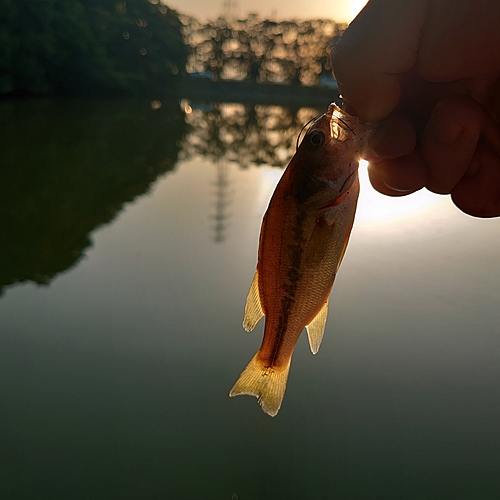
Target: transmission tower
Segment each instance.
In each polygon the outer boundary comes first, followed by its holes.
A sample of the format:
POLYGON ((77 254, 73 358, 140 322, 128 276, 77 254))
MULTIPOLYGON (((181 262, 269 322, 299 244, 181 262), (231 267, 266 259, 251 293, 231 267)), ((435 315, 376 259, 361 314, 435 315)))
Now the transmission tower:
POLYGON ((215 184, 216 190, 215 209, 215 213, 212 217, 215 221, 214 229, 215 231, 215 236, 214 241, 218 243, 222 242, 225 240, 227 224, 229 217, 227 210, 230 203, 230 194, 228 190, 230 185, 229 172, 229 166, 227 162, 224 158, 220 158, 216 164, 217 170, 217 175, 215 184))
POLYGON ((228 20, 232 20, 236 19, 239 13, 238 11, 239 9, 239 5, 238 0, 223 0, 222 5, 223 17, 228 20))

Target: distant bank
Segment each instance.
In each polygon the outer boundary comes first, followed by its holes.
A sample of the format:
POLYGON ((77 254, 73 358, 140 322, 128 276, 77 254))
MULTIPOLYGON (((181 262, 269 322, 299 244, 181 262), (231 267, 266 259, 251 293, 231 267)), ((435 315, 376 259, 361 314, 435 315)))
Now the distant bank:
POLYGON ((193 101, 204 103, 215 102, 237 102, 245 104, 251 104, 279 105, 291 107, 299 107, 308 106, 322 108, 333 102, 340 103, 341 100, 337 89, 323 86, 308 86, 288 84, 257 83, 250 81, 236 81, 222 80, 215 82, 208 79, 189 78, 185 76, 168 80, 163 90, 137 92, 131 93, 116 91, 100 91, 80 93, 67 92, 61 93, 37 94, 26 92, 15 92, 5 95, 0 95, 0 102, 21 99, 32 99, 66 97, 99 98, 107 99, 138 98, 154 99, 173 98, 187 98, 193 101))
POLYGON ((258 84, 248 81, 222 81, 214 82, 206 79, 184 78, 178 90, 182 97, 199 101, 238 102, 252 104, 269 104, 301 106, 325 106, 331 102, 339 102, 338 90, 326 87, 262 83, 258 84))

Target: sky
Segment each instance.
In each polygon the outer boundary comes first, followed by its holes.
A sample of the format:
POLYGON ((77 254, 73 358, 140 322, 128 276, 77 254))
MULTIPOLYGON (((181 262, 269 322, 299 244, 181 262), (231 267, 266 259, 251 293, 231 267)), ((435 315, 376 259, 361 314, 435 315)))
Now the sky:
POLYGON ((197 18, 201 21, 212 19, 224 14, 226 6, 230 3, 232 11, 236 13, 237 17, 244 18, 250 13, 256 13, 265 18, 280 19, 303 19, 326 18, 332 19, 338 22, 348 22, 353 19, 364 4, 366 0, 163 0, 167 5, 181 13, 187 14, 197 18))

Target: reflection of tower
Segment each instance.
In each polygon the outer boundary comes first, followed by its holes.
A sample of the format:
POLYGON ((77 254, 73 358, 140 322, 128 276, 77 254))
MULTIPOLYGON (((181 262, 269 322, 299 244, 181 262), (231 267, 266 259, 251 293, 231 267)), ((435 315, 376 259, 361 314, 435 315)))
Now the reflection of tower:
POLYGON ((226 20, 232 20, 236 18, 238 14, 238 0, 222 0, 222 4, 223 16, 226 20))
POLYGON ((213 217, 215 224, 214 228, 215 232, 215 242, 219 243, 224 241, 227 224, 228 216, 226 212, 227 208, 229 205, 229 195, 228 190, 229 184, 229 169, 227 161, 225 159, 221 159, 216 163, 217 175, 215 186, 216 186, 216 192, 215 213, 213 217))

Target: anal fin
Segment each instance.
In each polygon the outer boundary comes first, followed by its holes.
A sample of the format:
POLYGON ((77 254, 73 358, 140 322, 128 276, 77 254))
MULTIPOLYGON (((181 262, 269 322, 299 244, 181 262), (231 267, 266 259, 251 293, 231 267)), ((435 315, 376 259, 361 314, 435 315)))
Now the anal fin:
POLYGON ((249 290, 246 303, 245 312, 243 323, 243 328, 247 331, 252 331, 261 318, 264 316, 264 313, 260 299, 259 286, 258 271, 256 270, 254 277, 249 290))
POLYGON ((324 332, 328 311, 328 299, 322 307, 318 313, 315 317, 306 327, 310 348, 312 353, 315 354, 317 353, 320 347, 324 332))

